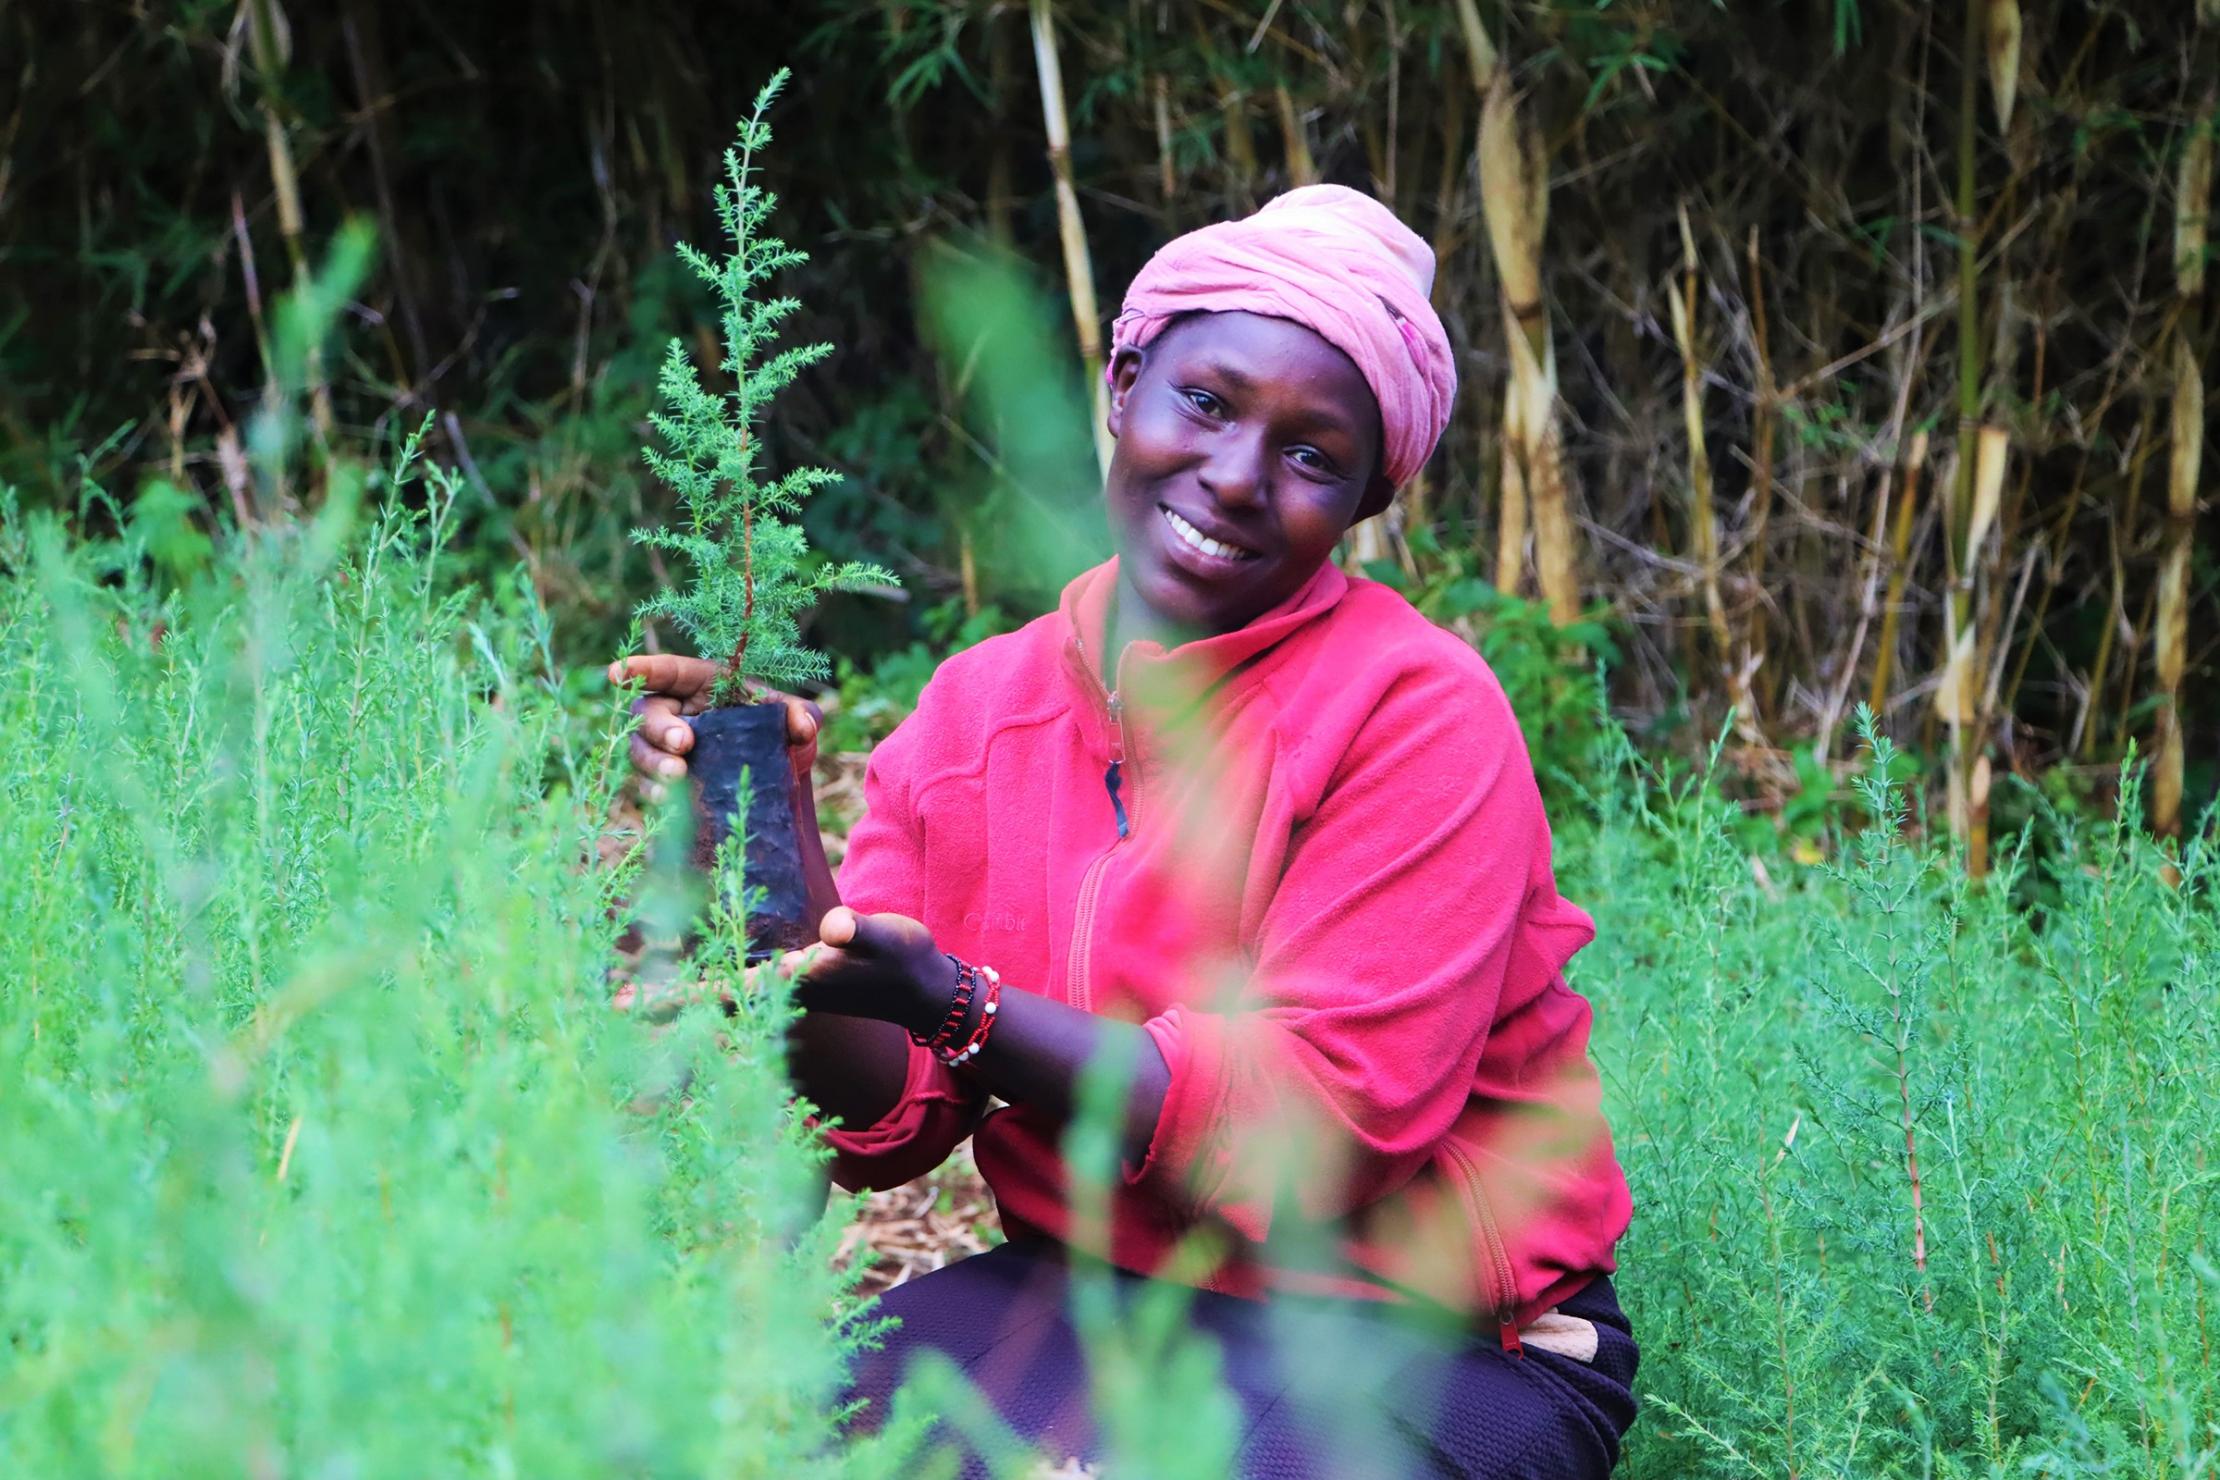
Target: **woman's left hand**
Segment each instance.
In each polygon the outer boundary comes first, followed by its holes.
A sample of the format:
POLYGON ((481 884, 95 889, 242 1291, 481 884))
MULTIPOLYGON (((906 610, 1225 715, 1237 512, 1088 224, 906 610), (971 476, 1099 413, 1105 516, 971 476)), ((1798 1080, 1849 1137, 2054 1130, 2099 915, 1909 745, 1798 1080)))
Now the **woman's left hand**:
POLYGON ((830 910, 819 925, 822 944, 785 954, 781 964, 796 974, 797 1000, 809 1010, 892 1022, 920 1035, 934 1031, 947 1013, 956 989, 956 968, 920 922, 894 913, 861 915, 843 906, 830 910))

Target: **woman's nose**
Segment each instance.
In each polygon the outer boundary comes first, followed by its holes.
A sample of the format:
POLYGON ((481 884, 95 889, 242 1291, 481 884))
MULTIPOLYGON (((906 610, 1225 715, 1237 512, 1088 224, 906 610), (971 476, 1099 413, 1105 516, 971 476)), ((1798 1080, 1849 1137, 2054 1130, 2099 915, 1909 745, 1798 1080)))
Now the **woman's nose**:
POLYGON ((1201 482, 1216 502, 1223 506, 1236 508, 1253 506, 1261 502, 1265 491, 1267 473, 1261 437, 1229 436, 1220 438, 1200 471, 1201 482))

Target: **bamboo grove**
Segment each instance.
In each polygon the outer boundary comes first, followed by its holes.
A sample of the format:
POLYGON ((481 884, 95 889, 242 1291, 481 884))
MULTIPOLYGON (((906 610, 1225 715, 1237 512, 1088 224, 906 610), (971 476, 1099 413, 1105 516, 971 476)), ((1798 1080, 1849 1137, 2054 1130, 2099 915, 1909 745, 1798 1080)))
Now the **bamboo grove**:
POLYGON ((347 219, 367 218, 380 243, 339 350, 305 368, 316 439, 383 441, 434 411, 439 455, 467 474, 463 546, 490 564, 522 556, 581 651, 611 634, 637 574, 622 531, 663 511, 632 461, 661 335, 706 317, 664 266, 672 238, 702 234, 703 167, 764 76, 793 60, 806 77, 778 170, 785 234, 816 253, 797 294, 843 352, 779 413, 785 445, 848 473, 821 539, 897 550, 914 610, 860 603, 832 640, 855 653, 905 640, 932 601, 1030 611, 1046 598, 1043 562, 1007 535, 1007 471, 964 412, 966 365, 937 358, 922 325, 922 276, 941 257, 1007 247, 1069 306, 1056 365, 1098 387, 1103 325, 1128 275, 1165 236, 1321 178, 1370 188, 1430 238, 1441 263, 1435 295, 1461 351, 1460 417, 1425 478, 1349 552, 1355 566, 1477 580, 1540 605, 1560 626, 1600 615, 1612 635, 1611 693, 1638 732, 1698 743, 1726 724, 1754 806, 1841 756, 1860 700, 1943 780, 1937 801, 1981 868, 2008 772, 2097 805, 2125 755, 2149 759, 2151 822, 2166 836, 2193 825, 2218 781, 2220 582, 2204 446, 2219 329, 2210 226, 2220 95, 2220 4, 1626 0, 835 0, 785 7, 563 3, 523 12, 247 0, 146 10, 78 6, 0 11, 0 373, 0 479, 66 509, 86 479, 189 496, 202 522, 266 520, 242 474, 241 427, 270 389, 275 298, 347 219))

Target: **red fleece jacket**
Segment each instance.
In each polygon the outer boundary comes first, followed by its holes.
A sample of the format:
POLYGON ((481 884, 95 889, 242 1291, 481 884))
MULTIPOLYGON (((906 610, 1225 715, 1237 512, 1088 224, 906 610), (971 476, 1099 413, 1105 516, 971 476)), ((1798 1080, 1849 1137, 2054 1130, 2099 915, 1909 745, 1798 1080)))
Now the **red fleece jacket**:
MULTIPOLYGON (((1006 984, 1146 1026, 1172 1075, 1147 1158, 1112 1188, 1107 1256, 1123 1267, 1253 1296, 1272 1288, 1434 1301, 1498 1324, 1503 1338, 1613 1265, 1612 1249, 1631 1216, 1587 1052, 1591 1012, 1559 972, 1594 933, 1591 919, 1555 891, 1546 821, 1521 733, 1494 674, 1467 645, 1426 621, 1392 590, 1327 567, 1285 604, 1238 631, 1172 649, 1136 642, 1119 658, 1115 696, 1098 675, 1116 561, 1075 579, 1056 612, 943 663, 911 716, 874 752, 840 881, 848 905, 920 919, 946 951, 998 968, 1006 984), (1208 1262, 1172 1264, 1175 1248, 1197 1233, 1208 1262)), ((978 1083, 914 1048, 903 1098, 877 1125, 829 1133, 844 1186, 893 1186, 932 1169, 968 1134, 1008 1229, 1099 1245, 1071 1224, 1058 1122, 1025 1106, 987 1106, 978 1083)))

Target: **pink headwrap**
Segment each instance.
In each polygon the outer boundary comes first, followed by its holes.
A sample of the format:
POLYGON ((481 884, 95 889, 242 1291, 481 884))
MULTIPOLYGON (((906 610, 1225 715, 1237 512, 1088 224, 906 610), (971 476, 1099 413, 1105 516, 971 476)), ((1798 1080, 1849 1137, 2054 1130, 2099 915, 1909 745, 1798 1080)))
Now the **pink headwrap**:
POLYGON ((1421 470, 1446 425, 1457 382, 1449 339, 1429 300, 1435 265, 1432 250, 1388 209, 1360 192, 1337 185, 1315 185, 1281 194, 1248 218, 1199 228, 1164 245, 1135 276, 1112 328, 1112 349, 1144 348, 1178 315, 1191 312, 1244 311, 1301 323, 1341 350, 1354 362, 1378 400, 1383 435, 1383 474, 1398 488, 1421 470))

